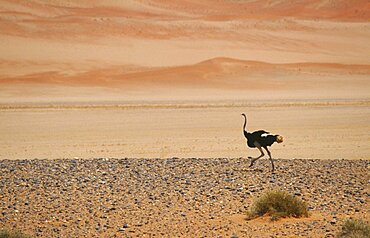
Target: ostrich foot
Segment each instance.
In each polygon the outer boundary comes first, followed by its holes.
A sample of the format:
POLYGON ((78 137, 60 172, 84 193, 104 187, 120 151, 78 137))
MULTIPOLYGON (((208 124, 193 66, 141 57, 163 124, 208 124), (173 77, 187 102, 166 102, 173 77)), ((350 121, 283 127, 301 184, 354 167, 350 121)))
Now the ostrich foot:
POLYGON ((256 160, 256 158, 249 157, 247 158, 251 159, 251 163, 250 163, 249 167, 252 167, 254 163, 256 160))

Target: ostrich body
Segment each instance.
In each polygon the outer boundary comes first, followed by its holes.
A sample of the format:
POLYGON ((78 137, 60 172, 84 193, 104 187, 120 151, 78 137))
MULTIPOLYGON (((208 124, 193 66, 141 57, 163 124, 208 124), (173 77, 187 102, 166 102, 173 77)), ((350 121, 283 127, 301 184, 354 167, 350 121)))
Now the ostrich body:
POLYGON ((262 149, 263 147, 267 152, 271 163, 272 169, 273 172, 275 168, 272 157, 271 158, 271 153, 268 149, 268 146, 271 146, 274 142, 281 143, 283 142, 283 137, 279 135, 273 135, 269 134, 269 132, 262 130, 260 130, 250 133, 246 130, 247 118, 245 114, 243 112, 242 116, 244 116, 245 122, 244 120, 243 130, 245 138, 247 139, 247 143, 248 147, 253 148, 258 148, 261 153, 261 155, 255 158, 249 157, 247 157, 251 159, 251 163, 249 167, 252 167, 255 162, 259 159, 264 156, 264 153, 262 149))

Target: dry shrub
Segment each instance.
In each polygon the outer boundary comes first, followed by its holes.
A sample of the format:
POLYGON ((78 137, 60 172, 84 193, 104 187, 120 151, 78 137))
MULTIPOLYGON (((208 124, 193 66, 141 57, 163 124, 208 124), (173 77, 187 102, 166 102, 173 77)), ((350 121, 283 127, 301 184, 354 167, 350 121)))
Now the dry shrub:
POLYGON ((270 215, 271 220, 276 220, 282 217, 300 217, 304 216, 307 217, 308 215, 307 205, 303 201, 296 197, 284 191, 276 190, 272 191, 269 191, 265 193, 254 202, 248 214, 249 219, 253 219, 257 217, 262 216, 266 214, 270 215))
POLYGON ((342 228, 341 232, 336 236, 339 238, 369 238, 370 236, 370 225, 365 222, 365 221, 358 220, 354 220, 348 219, 350 220, 346 220, 342 227, 342 228))
POLYGON ((32 238, 19 232, 11 232, 7 230, 0 230, 0 238, 32 238))

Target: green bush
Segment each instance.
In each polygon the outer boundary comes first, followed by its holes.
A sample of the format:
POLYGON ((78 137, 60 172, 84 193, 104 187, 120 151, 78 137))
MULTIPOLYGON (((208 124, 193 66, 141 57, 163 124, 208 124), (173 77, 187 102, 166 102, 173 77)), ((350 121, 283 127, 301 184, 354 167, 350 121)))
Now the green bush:
POLYGON ((339 238, 369 238, 370 236, 370 225, 365 222, 365 221, 358 220, 354 220, 348 219, 350 220, 346 220, 342 227, 342 228, 341 232, 336 236, 339 238))
POLYGON ((266 214, 270 215, 271 220, 276 220, 282 217, 297 217, 308 216, 307 205, 303 201, 296 197, 286 192, 278 190, 270 191, 265 193, 253 203, 251 208, 248 214, 249 219, 253 219, 257 217, 262 216, 266 214))
POLYGON ((31 237, 18 232, 10 232, 7 230, 0 230, 0 238, 31 238, 31 237))

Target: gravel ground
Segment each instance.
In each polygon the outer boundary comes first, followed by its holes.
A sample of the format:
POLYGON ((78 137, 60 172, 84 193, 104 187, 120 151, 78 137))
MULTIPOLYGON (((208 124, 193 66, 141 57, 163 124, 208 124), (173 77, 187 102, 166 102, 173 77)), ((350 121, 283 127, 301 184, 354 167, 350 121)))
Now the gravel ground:
POLYGON ((369 172, 370 160, 316 160, 306 159, 276 160, 276 172, 271 174, 269 160, 263 159, 259 160, 253 169, 248 168, 249 160, 244 158, 181 158, 159 159, 128 159, 101 158, 89 160, 74 159, 58 160, 0 160, 0 229, 18 230, 35 237, 271 237, 333 237, 345 219, 351 217, 369 220, 369 172), (298 196, 307 203, 311 214, 309 218, 296 219, 292 218, 272 222, 267 219, 245 220, 245 215, 254 200, 264 191, 277 188, 282 189, 298 196))

